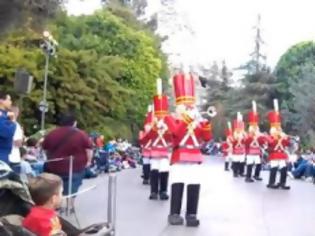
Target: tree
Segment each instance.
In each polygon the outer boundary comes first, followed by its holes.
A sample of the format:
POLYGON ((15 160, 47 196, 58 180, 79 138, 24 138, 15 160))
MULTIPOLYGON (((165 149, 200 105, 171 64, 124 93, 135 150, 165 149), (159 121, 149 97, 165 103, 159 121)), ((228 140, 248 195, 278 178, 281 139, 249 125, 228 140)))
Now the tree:
POLYGON ((262 52, 262 47, 264 43, 261 33, 261 16, 258 14, 256 26, 254 28, 256 34, 255 37, 255 47, 254 51, 250 55, 250 59, 245 65, 240 67, 241 69, 246 70, 246 74, 244 76, 241 81, 241 86, 235 89, 230 97, 229 101, 231 104, 229 113, 233 111, 234 115, 239 111, 246 115, 252 108, 252 101, 256 101, 261 120, 262 125, 263 129, 267 129, 268 126, 267 121, 267 117, 265 116, 270 109, 273 109, 273 99, 278 97, 277 89, 279 85, 279 81, 277 79, 270 71, 270 70, 266 64, 266 56, 262 52))
POLYGON ((314 147, 315 143, 315 126, 314 122, 315 112, 315 98, 313 94, 315 90, 315 66, 311 64, 307 64, 300 68, 301 72, 299 81, 295 81, 291 83, 290 90, 291 95, 292 93, 293 108, 294 112, 288 112, 288 116, 290 121, 289 125, 293 127, 288 127, 293 133, 298 135, 302 138, 302 142, 306 145, 314 147))
POLYGON ((244 70, 245 70, 248 75, 256 74, 262 71, 266 71, 266 57, 267 56, 262 53, 262 47, 264 43, 261 33, 262 32, 261 27, 261 16, 260 13, 257 17, 257 22, 255 26, 254 25, 255 35, 255 44, 254 51, 250 54, 251 58, 245 65, 241 65, 239 69, 244 70))
POLYGON ((222 62, 221 68, 216 64, 218 63, 214 61, 210 67, 210 68, 207 80, 207 86, 205 94, 203 98, 204 103, 203 106, 203 110, 207 110, 209 106, 215 106, 217 111, 217 116, 213 120, 212 125, 213 123, 213 132, 215 137, 219 138, 224 136, 224 129, 226 125, 227 121, 227 112, 229 104, 227 101, 230 94, 230 78, 232 74, 226 65, 225 61, 222 62))
MULTIPOLYGON (((159 41, 145 29, 113 14, 109 9, 98 11, 95 15, 75 17, 60 13, 55 21, 50 24, 51 30, 59 42, 58 57, 51 59, 48 77, 48 92, 47 97, 49 104, 49 112, 46 118, 49 124, 55 123, 57 118, 56 114, 69 109, 76 111, 80 127, 90 131, 95 130, 102 131, 107 137, 122 136, 128 138, 136 134, 134 129, 142 123, 143 116, 155 90, 155 81, 157 77, 167 78, 164 59, 159 49, 159 41)), ((5 87, 12 90, 13 79, 16 68, 24 68, 34 76, 34 84, 32 93, 24 99, 23 122, 27 128, 29 133, 34 131, 33 126, 38 124, 39 113, 37 108, 42 96, 44 57, 41 51, 38 47, 41 36, 28 28, 22 31, 12 32, 0 46, 0 82, 5 87)))
MULTIPOLYGON (((283 54, 278 62, 276 67, 274 73, 281 83, 281 85, 279 88, 279 92, 282 98, 285 100, 290 100, 291 95, 290 91, 290 87, 292 82, 296 82, 303 78, 301 75, 304 67, 307 63, 315 66, 315 43, 312 41, 308 41, 306 42, 302 42, 295 45, 290 48, 283 54)), ((292 109, 292 103, 289 101, 289 108, 292 109)))
POLYGON ((306 135, 306 131, 304 127, 310 127, 312 121, 302 118, 304 113, 300 109, 300 101, 305 98, 305 104, 301 107, 308 106, 308 96, 307 91, 310 91, 311 95, 313 91, 307 89, 312 88, 314 81, 310 81, 314 78, 310 74, 315 66, 315 44, 312 40, 306 42, 302 42, 295 45, 288 49, 281 57, 275 69, 274 73, 277 77, 279 81, 278 92, 279 96, 284 103, 282 106, 285 110, 284 110, 287 117, 285 124, 286 131, 290 133, 301 135, 305 144, 312 141, 310 138, 313 134, 306 135), (300 93, 299 86, 303 86, 305 91, 304 93, 300 93))
POLYGON ((27 23, 30 27, 35 28, 39 27, 48 19, 54 17, 56 13, 60 8, 64 2, 64 0, 23 0, 25 1, 19 0, 0 0, 0 34, 5 32, 9 29, 13 29, 15 27, 19 27, 23 26, 27 23))
POLYGON ((273 109, 273 99, 278 98, 277 89, 278 85, 276 77, 269 72, 261 72, 251 75, 246 75, 242 81, 243 87, 239 89, 236 100, 234 96, 233 111, 240 111, 245 114, 252 109, 252 100, 256 101, 257 105, 258 111, 260 115, 262 127, 263 129, 267 129, 268 125, 267 119, 266 115, 268 111, 273 109))

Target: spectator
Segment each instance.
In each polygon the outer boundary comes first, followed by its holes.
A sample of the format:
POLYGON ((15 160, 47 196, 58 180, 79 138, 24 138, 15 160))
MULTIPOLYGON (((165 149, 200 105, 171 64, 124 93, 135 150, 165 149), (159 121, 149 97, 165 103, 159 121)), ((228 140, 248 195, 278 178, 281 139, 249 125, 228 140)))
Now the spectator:
MULTIPOLYGON (((92 156, 92 144, 87 134, 83 131, 75 127, 77 123, 73 114, 64 114, 61 118, 59 127, 50 132, 44 139, 43 144, 43 149, 46 151, 48 162, 45 167, 45 171, 58 175, 62 178, 64 185, 64 195, 69 195, 68 187, 69 181, 68 179, 69 175, 69 159, 71 155, 73 158, 73 173, 71 194, 77 193, 85 173, 85 168, 91 164, 92 156), (51 161, 54 159, 58 159, 61 158, 61 161, 51 161)), ((72 213, 74 210, 74 198, 71 198, 70 205, 72 213)))
POLYGON ((106 145, 105 144, 104 150, 111 154, 116 152, 116 141, 114 140, 109 141, 106 145))
POLYGON ((23 141, 24 136, 22 128, 18 122, 17 121, 19 114, 19 108, 15 106, 13 106, 10 111, 14 113, 14 117, 13 121, 16 125, 16 128, 14 133, 13 140, 12 148, 11 152, 9 156, 9 162, 12 169, 14 171, 17 173, 20 173, 20 166, 21 158, 20 151, 20 147, 22 147, 23 141))
POLYGON ((306 154, 300 156, 294 164, 295 169, 290 172, 288 172, 288 175, 292 178, 298 179, 303 178, 311 178, 313 173, 313 156, 309 149, 306 153, 306 154))
POLYGON ((35 172, 37 176, 43 172, 43 168, 44 162, 43 164, 43 159, 40 158, 40 150, 39 148, 37 139, 33 138, 29 138, 26 142, 26 148, 27 154, 25 158, 25 160, 31 163, 32 168, 35 172))
POLYGON ((22 180, 27 183, 30 177, 35 177, 35 173, 33 169, 32 168, 31 164, 26 160, 27 154, 27 150, 25 148, 21 147, 19 151, 20 151, 21 160, 20 161, 20 175, 22 180))
POLYGON ((96 147, 100 149, 101 148, 103 148, 104 144, 104 137, 105 136, 101 135, 97 137, 95 141, 95 143, 96 147))
POLYGON ((10 95, 6 93, 0 91, 0 160, 5 162, 5 163, 9 164, 9 154, 11 153, 13 141, 13 137, 16 129, 16 123, 11 120, 14 120, 14 115, 12 112, 8 112, 11 107, 12 103, 10 95))
POLYGON ((38 142, 37 139, 33 138, 29 138, 28 140, 27 138, 26 145, 27 153, 27 157, 26 159, 31 162, 37 162, 40 156, 40 150, 38 146, 38 142))
POLYGON ((30 181, 29 187, 31 195, 35 205, 30 212, 26 217, 23 222, 23 226, 38 236, 59 235, 66 235, 62 230, 61 224, 56 212, 56 209, 61 206, 62 194, 62 179, 55 175, 45 173, 30 181))

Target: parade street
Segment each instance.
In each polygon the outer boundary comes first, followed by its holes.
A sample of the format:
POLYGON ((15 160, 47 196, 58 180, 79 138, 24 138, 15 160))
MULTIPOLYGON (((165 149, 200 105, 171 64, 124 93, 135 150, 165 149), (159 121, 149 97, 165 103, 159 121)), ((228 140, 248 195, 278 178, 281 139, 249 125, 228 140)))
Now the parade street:
MULTIPOLYGON (((217 236, 295 236, 299 235, 308 236, 314 236, 314 221, 313 214, 315 210, 314 198, 315 192, 315 186, 311 183, 298 180, 289 180, 287 184, 291 185, 291 191, 266 189, 267 172, 263 171, 264 182, 245 183, 243 178, 233 178, 232 173, 223 171, 223 162, 217 158, 213 158, 209 160, 203 166, 203 172, 204 178, 201 184, 201 192, 199 210, 199 216, 201 223, 198 228, 188 228, 184 226, 168 226, 167 217, 169 213, 169 201, 148 201, 149 191, 149 186, 142 185, 140 168, 127 170, 117 174, 118 179, 117 194, 117 230, 116 235, 121 236, 217 236)), ((85 180, 83 188, 93 185, 98 185, 95 189, 81 195, 78 199, 76 208, 81 227, 106 220, 107 175, 104 174, 94 180, 85 180)), ((184 216, 185 209, 182 210, 184 216)))

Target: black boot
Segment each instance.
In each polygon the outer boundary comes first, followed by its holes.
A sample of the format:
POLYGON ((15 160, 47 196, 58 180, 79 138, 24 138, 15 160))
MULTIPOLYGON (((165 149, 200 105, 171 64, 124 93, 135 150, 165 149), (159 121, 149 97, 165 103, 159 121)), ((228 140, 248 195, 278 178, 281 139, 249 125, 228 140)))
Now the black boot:
POLYGON ((168 221, 170 225, 183 225, 184 221, 183 217, 180 216, 181 210, 182 200, 184 187, 184 183, 173 183, 171 187, 171 195, 170 210, 170 214, 168 217, 168 221))
POLYGON ((159 174, 158 170, 151 170, 150 175, 150 179, 151 193, 149 199, 152 200, 156 200, 158 199, 158 195, 159 189, 158 190, 159 178, 159 174))
POLYGON ((290 186, 286 186, 287 172, 287 167, 284 167, 280 169, 280 182, 279 184, 280 188, 284 189, 285 190, 289 190, 290 188, 290 186))
POLYGON ((239 169, 238 165, 239 167, 239 162, 234 162, 233 160, 232 165, 233 175, 234 177, 238 177, 238 167, 239 169))
POLYGON ((270 169, 269 182, 267 186, 269 188, 275 189, 279 188, 279 185, 275 185, 276 176, 278 168, 279 167, 275 167, 270 169))
POLYGON ((148 185, 149 184, 150 170, 150 164, 143 164, 143 183, 144 185, 148 185))
POLYGON ((254 182, 254 180, 250 177, 252 176, 252 172, 253 164, 249 164, 248 166, 247 164, 247 168, 245 182, 250 183, 254 182))
POLYGON ((239 165, 239 174, 242 178, 243 177, 245 176, 244 171, 245 173, 245 162, 240 162, 239 165))
POLYGON ((227 160, 225 163, 225 171, 229 171, 229 162, 227 160))
POLYGON ((254 178, 254 179, 258 181, 262 181, 263 180, 260 176, 261 168, 262 165, 261 164, 257 164, 255 169, 254 178))
POLYGON ((196 216, 197 216, 198 205, 199 199, 200 188, 200 184, 189 184, 187 188, 187 200, 186 225, 189 227, 195 227, 199 226, 199 222, 200 223, 196 216))
POLYGON ((167 193, 168 182, 169 172, 160 172, 160 200, 168 200, 169 198, 168 194, 167 193))

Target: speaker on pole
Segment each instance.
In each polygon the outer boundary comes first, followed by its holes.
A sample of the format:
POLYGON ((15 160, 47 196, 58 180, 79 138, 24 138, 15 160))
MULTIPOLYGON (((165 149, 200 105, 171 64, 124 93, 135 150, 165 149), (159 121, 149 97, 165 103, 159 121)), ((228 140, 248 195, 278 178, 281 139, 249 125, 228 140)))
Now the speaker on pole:
POLYGON ((16 71, 14 84, 14 88, 17 93, 25 95, 31 92, 32 86, 33 78, 29 73, 24 70, 19 69, 19 70, 16 71))

